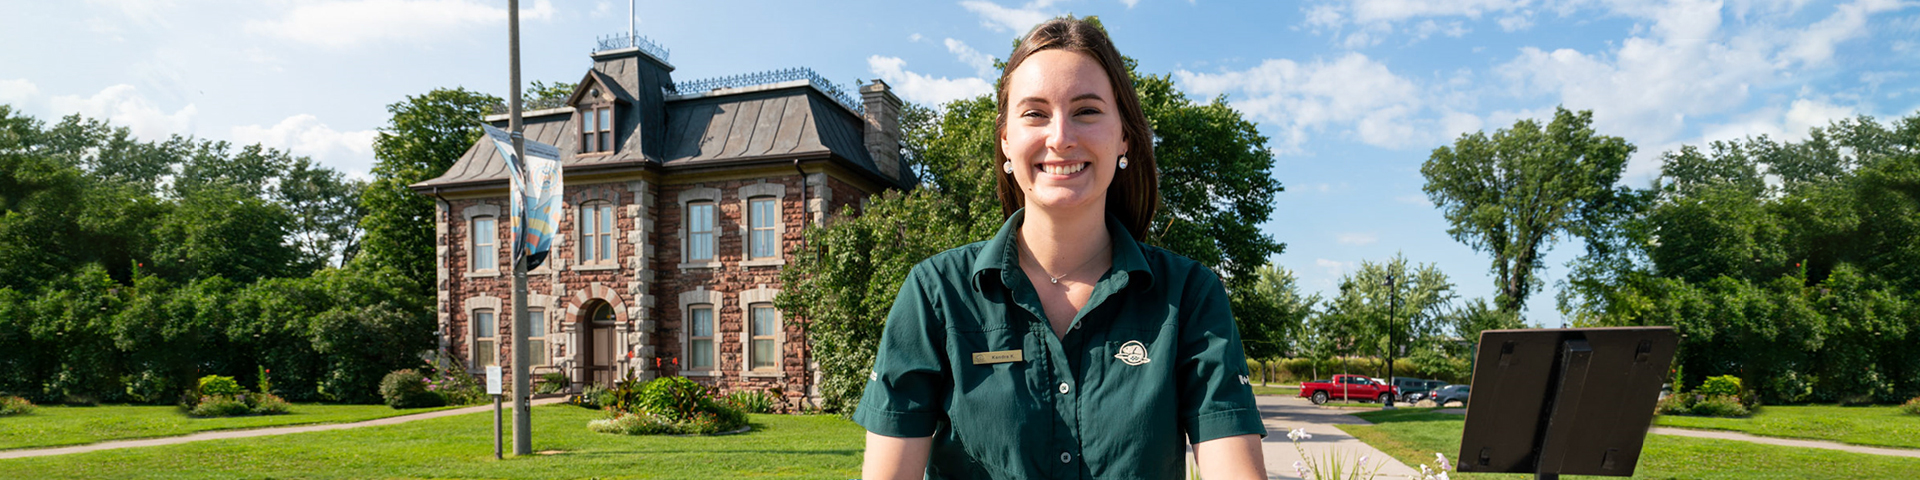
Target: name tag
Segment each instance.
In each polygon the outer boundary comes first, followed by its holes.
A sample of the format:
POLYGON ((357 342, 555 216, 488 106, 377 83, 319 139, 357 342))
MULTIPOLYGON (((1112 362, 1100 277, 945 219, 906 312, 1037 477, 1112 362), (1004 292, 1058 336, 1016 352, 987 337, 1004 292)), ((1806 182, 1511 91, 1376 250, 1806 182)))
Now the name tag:
POLYGON ((983 352, 973 353, 972 358, 973 364, 978 365, 1003 363, 1023 361, 1023 350, 1007 350, 1005 351, 983 352))

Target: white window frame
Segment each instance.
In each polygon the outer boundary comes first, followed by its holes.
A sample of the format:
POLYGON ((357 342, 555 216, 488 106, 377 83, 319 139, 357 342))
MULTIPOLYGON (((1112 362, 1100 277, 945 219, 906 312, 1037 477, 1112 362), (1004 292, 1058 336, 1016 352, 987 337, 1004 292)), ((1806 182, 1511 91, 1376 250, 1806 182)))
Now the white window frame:
POLYGON ((744 320, 741 324, 740 341, 743 353, 740 370, 745 377, 758 377, 781 378, 785 376, 784 346, 786 339, 783 313, 772 305, 780 290, 776 288, 769 288, 764 284, 742 292, 738 296, 738 304, 744 320), (774 314, 774 322, 772 334, 774 357, 774 366, 758 369, 753 368, 754 337, 753 326, 753 309, 757 306, 772 309, 774 314))
POLYGON ((499 275, 501 238, 499 221, 501 207, 483 203, 466 207, 462 215, 466 228, 466 240, 463 245, 467 254, 465 277, 493 277, 499 275), (476 260, 482 256, 478 251, 481 238, 491 239, 493 254, 489 256, 494 268, 482 269, 478 267, 476 260), (490 219, 494 226, 490 235, 477 227, 477 220, 490 219))
POLYGON ((551 346, 547 340, 551 332, 544 307, 529 307, 529 326, 540 326, 539 335, 534 335, 532 331, 528 332, 529 362, 529 368, 547 366, 552 364, 550 352, 551 346))
POLYGON ((784 213, 786 188, 783 183, 758 183, 739 188, 736 192, 742 214, 739 230, 742 236, 741 267, 772 266, 778 267, 784 265, 785 244, 784 237, 786 229, 784 213), (769 200, 770 197, 773 203, 771 221, 773 255, 764 257, 756 257, 753 252, 755 231, 754 224, 755 216, 752 208, 755 201, 769 200))
POLYGON ((720 348, 727 333, 719 330, 721 309, 724 304, 724 294, 702 286, 692 291, 682 292, 679 296, 679 311, 682 321, 679 330, 681 370, 681 376, 718 376, 722 370, 720 348), (693 369, 692 352, 692 311, 697 308, 711 308, 713 325, 712 338, 713 350, 710 369, 698 370, 693 369))
MULTIPOLYGON (((578 137, 579 153, 592 155, 613 153, 619 145, 614 140, 612 124, 617 122, 612 103, 597 103, 588 105, 579 105, 576 109, 580 114, 578 137)), ((601 98, 599 94, 600 90, 596 87, 591 93, 591 97, 597 101, 601 98)))
POLYGON ((499 364, 500 354, 499 314, 504 303, 500 298, 487 296, 468 297, 464 302, 463 309, 466 314, 465 330, 461 335, 467 348, 465 363, 470 373, 480 373, 487 364, 479 362, 476 353, 481 351, 482 345, 477 337, 478 329, 478 313, 485 312, 493 315, 495 325, 493 330, 494 336, 488 349, 491 353, 495 364, 499 364))
POLYGON ((678 204, 680 221, 678 232, 680 239, 680 269, 717 268, 723 266, 719 259, 719 241, 724 230, 720 228, 719 208, 721 192, 718 188, 696 187, 680 192, 678 204), (714 253, 709 259, 693 260, 691 248, 694 244, 692 233, 692 205, 700 202, 710 202, 714 211, 710 218, 713 228, 708 251, 714 253))
POLYGON ((602 200, 595 200, 586 203, 575 209, 576 223, 579 235, 575 243, 577 259, 576 265, 613 265, 617 263, 619 245, 617 240, 618 222, 615 206, 610 202, 602 200))

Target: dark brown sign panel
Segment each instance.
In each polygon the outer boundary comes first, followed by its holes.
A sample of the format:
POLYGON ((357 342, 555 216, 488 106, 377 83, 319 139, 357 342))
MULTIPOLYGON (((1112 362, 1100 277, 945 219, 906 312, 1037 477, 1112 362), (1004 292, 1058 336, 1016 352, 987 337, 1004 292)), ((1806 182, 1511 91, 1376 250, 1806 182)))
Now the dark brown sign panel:
POLYGON ((1519 473, 1535 473, 1541 478, 1554 478, 1561 474, 1632 476, 1677 345, 1677 336, 1671 327, 1621 327, 1581 329, 1498 330, 1482 332, 1473 374, 1472 390, 1457 468, 1461 471, 1519 473))

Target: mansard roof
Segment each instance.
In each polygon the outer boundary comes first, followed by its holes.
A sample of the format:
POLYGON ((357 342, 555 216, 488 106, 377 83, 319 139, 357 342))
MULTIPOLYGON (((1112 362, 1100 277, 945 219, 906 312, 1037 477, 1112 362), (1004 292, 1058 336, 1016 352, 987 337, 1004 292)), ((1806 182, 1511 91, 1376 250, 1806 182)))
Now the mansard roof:
MULTIPOLYGON (((845 99, 828 93, 816 82, 803 79, 685 93, 674 93, 665 72, 639 58, 598 59, 596 65, 584 77, 566 106, 523 113, 525 138, 554 145, 561 151, 563 169, 569 173, 613 173, 621 170, 699 168, 763 162, 789 162, 795 159, 814 159, 840 163, 870 175, 884 184, 908 187, 913 180, 894 179, 882 172, 864 145, 867 122, 845 99), (601 85, 616 101, 615 141, 619 145, 613 154, 579 154, 579 118, 573 105, 579 103, 590 85, 601 85), (646 89, 650 72, 659 94, 650 98, 646 89)), ((506 185, 507 168, 492 142, 483 138, 473 144, 443 175, 410 186, 421 193, 434 189, 497 188, 506 185)), ((491 115, 485 120, 500 128, 506 128, 506 115, 491 115)))

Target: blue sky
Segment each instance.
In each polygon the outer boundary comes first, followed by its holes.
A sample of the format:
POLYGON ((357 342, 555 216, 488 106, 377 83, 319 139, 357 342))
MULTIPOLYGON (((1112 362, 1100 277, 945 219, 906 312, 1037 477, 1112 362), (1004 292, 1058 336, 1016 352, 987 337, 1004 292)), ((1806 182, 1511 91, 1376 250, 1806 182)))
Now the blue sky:
MULTIPOLYGON (((1520 118, 1547 118, 1556 105, 1595 110, 1596 129, 1639 146, 1623 183, 1644 187, 1658 168, 1660 154, 1686 144, 1764 134, 1793 141, 1830 120, 1864 114, 1886 119, 1920 112, 1920 2, 1900 1, 1727 0, 1723 1, 1551 0, 1228 2, 1201 0, 969 0, 928 2, 844 2, 640 1, 635 8, 639 32, 670 49, 676 81, 803 66, 843 84, 881 77, 908 101, 930 104, 989 91, 992 58, 1004 58, 1014 36, 1047 17, 1066 13, 1101 16, 1123 53, 1137 59, 1143 72, 1172 75, 1181 88, 1199 100, 1222 96, 1259 125, 1277 159, 1273 175, 1286 186, 1265 229, 1289 247, 1273 261, 1299 273, 1307 290, 1332 293, 1340 274, 1401 252, 1415 262, 1434 263, 1452 276, 1463 299, 1493 295, 1488 259, 1446 236, 1444 218, 1423 195, 1418 167, 1432 150, 1467 132, 1507 127, 1520 118)), ((497 94, 507 91, 505 1, 454 0, 98 0, 47 2, 6 0, 0 48, 0 102, 46 120, 73 113, 107 118, 149 139, 178 134, 280 147, 363 177, 372 165, 371 140, 386 119, 385 105, 440 87, 465 87, 497 94)), ((528 0, 521 2, 523 75, 526 80, 577 81, 589 66, 595 37, 628 30, 627 2, 528 0)), ((1529 302, 1528 318, 1538 324, 1558 326, 1553 284, 1582 247, 1562 241, 1546 257, 1548 288, 1529 302)))

